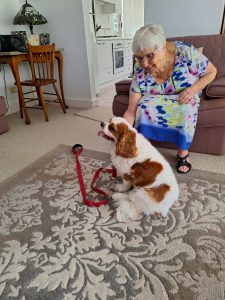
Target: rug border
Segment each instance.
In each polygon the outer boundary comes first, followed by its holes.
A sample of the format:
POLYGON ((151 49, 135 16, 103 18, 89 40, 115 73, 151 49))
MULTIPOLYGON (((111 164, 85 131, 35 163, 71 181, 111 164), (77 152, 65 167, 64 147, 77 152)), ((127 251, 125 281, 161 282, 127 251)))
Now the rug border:
MULTIPOLYGON (((30 171, 33 167, 34 165, 38 164, 38 165, 42 163, 44 161, 52 156, 52 154, 58 155, 61 152, 67 149, 72 149, 72 146, 63 144, 60 144, 54 148, 35 160, 35 161, 31 163, 14 174, 7 178, 1 182, 0 183, 0 190, 6 187, 6 185, 10 184, 14 183, 13 182, 16 178, 24 176, 24 177, 28 176, 30 171)), ((109 154, 104 152, 97 151, 88 149, 84 149, 84 150, 81 155, 82 156, 99 159, 109 161, 109 154)), ((74 166, 74 171, 75 169, 75 164, 74 166)))
MULTIPOLYGON (((24 176, 25 177, 29 175, 28 172, 32 169, 34 165, 39 164, 40 164, 47 159, 51 157, 53 153, 56 155, 63 151, 67 149, 72 149, 72 146, 63 144, 60 144, 30 164, 8 178, 4 180, 0 183, 0 189, 6 188, 6 185, 10 184, 14 183, 13 182, 16 178, 24 176)), ((197 177, 198 179, 203 180, 210 180, 214 182, 221 183, 225 183, 225 174, 212 172, 201 170, 196 169, 192 169, 190 173, 186 174, 179 174, 174 170, 175 175, 178 180, 178 183, 185 175, 185 178, 189 179, 189 180, 197 177)), ((84 149, 84 150, 81 155, 86 157, 109 161, 109 153, 94 150, 88 149, 84 149)), ((74 169, 75 171, 75 167, 74 165, 74 169)))

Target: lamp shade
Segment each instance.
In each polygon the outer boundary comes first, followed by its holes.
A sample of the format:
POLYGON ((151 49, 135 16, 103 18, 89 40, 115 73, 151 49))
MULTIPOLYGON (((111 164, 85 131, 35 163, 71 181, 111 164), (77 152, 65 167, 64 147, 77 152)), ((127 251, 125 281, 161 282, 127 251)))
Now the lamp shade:
POLYGON ((29 4, 28 5, 27 0, 26 1, 26 2, 22 7, 15 17, 14 16, 13 23, 15 25, 28 25, 32 35, 33 33, 33 25, 38 25, 47 23, 47 19, 43 16, 37 11, 29 4))

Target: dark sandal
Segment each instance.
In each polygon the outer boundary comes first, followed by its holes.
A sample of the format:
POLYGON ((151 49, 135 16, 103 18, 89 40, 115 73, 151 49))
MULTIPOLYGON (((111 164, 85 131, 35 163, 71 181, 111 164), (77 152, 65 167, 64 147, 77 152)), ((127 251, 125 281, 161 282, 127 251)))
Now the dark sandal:
POLYGON ((189 154, 185 155, 187 156, 181 157, 177 154, 178 162, 176 168, 177 172, 181 174, 187 174, 189 171, 190 173, 190 171, 192 167, 191 163, 188 162, 187 159, 189 156, 189 154), (187 171, 183 171, 179 170, 180 167, 184 166, 185 166, 189 168, 187 171))

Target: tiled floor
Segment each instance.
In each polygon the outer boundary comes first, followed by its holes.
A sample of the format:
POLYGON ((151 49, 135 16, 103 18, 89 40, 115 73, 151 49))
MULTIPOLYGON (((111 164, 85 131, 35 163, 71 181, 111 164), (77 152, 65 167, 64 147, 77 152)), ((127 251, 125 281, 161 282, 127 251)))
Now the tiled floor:
POLYGON ((112 85, 106 88, 102 89, 101 89, 97 95, 98 102, 98 106, 112 106, 113 99, 116 93, 115 86, 115 84, 112 85))
POLYGON ((115 83, 121 80, 124 80, 131 79, 128 75, 127 76, 121 77, 116 80, 110 86, 103 88, 98 92, 97 96, 98 102, 98 106, 110 106, 111 108, 113 100, 116 93, 115 87, 115 83))

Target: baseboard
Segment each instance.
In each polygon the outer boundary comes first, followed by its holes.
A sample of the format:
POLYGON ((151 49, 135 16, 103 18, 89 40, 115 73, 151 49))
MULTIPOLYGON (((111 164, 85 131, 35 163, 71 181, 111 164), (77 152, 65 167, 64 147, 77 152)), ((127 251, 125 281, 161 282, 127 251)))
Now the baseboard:
MULTIPOLYGON (((98 105, 98 99, 96 98, 91 100, 89 99, 70 98, 69 98, 65 98, 65 101, 68 106, 75 107, 86 108, 90 108, 94 107, 98 105)), ((18 98, 10 99, 10 102, 8 110, 6 114, 8 115, 19 111, 19 102, 18 98)), ((33 104, 29 104, 30 106, 35 105, 35 103, 31 103, 33 104)))
POLYGON ((89 100, 91 99, 86 99, 72 98, 68 97, 70 98, 65 98, 65 101, 68 106, 75 107, 86 108, 90 108, 94 107, 98 105, 98 99, 96 98, 89 100))
POLYGON ((17 99, 10 99, 10 103, 8 103, 9 105, 8 110, 6 114, 7 115, 15 113, 19 111, 19 100, 17 99))

